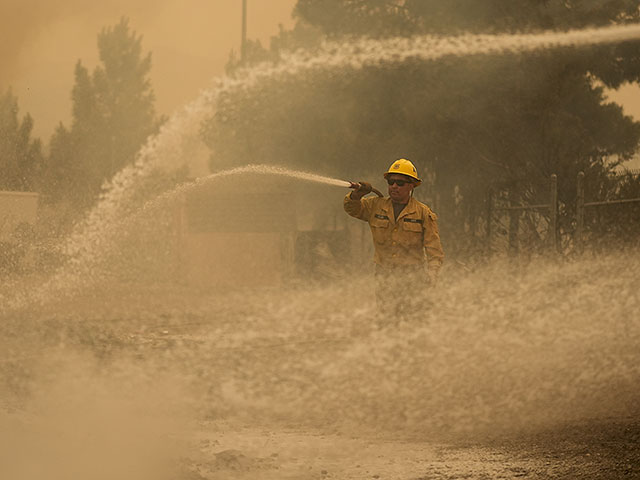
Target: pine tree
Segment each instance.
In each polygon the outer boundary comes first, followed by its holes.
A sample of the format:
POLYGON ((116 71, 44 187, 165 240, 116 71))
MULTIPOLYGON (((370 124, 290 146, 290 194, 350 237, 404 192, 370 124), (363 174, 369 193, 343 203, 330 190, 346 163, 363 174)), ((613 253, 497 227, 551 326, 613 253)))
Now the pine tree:
MULTIPOLYGON (((518 201, 541 205, 548 200, 548 176, 558 174, 561 229, 569 230, 576 175, 581 169, 593 180, 605 185, 607 174, 616 164, 634 156, 640 139, 640 123, 625 115, 621 107, 608 101, 603 87, 616 88, 625 82, 640 82, 640 52, 636 40, 609 45, 548 50, 519 54, 460 56, 448 55, 436 61, 389 62, 358 69, 315 69, 290 78, 262 82, 252 90, 224 96, 202 132, 213 152, 211 167, 230 166, 239 159, 251 161, 294 159, 297 167, 317 168, 344 179, 374 173, 397 157, 408 157, 435 178, 434 196, 440 198, 439 214, 460 219, 462 234, 486 214, 482 207, 490 187, 509 183, 518 201)), ((538 32, 545 29, 563 30, 601 25, 622 24, 640 19, 640 0, 562 2, 558 0, 298 0, 294 16, 333 41, 351 42, 354 35, 377 38, 431 34, 538 32)), ((306 44, 291 31, 287 47, 306 44)))
POLYGON ((154 105, 155 98, 149 78, 151 67, 151 53, 142 54, 142 37, 131 31, 127 18, 122 18, 116 26, 104 28, 98 36, 98 45, 100 64, 90 73, 80 60, 75 66, 75 82, 72 92, 72 123, 70 129, 61 124, 52 137, 48 169, 49 175, 47 179, 55 199, 67 198, 76 201, 83 207, 91 205, 97 197, 104 183, 125 166, 133 162, 136 154, 148 136, 156 130, 159 124, 154 105))
POLYGON ((40 140, 31 138, 33 123, 32 117, 28 114, 20 121, 18 117, 18 101, 10 89, 0 97, 0 189, 24 191, 35 189, 35 179, 42 162, 41 145, 40 140))

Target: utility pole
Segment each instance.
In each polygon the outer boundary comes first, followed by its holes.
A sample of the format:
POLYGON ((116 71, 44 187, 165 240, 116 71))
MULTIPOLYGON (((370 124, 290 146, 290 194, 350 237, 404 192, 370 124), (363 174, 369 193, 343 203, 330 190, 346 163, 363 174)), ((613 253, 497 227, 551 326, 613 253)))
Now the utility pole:
POLYGON ((558 253, 559 246, 558 241, 558 202, 557 179, 557 174, 552 174, 550 178, 550 217, 549 234, 552 253, 558 253))
POLYGON ((246 60, 246 44, 247 22, 247 0, 242 0, 242 19, 241 54, 241 64, 244 64, 246 60))
POLYGON ((578 253, 583 253, 583 242, 584 220, 585 197, 584 186, 584 171, 579 171, 577 177, 576 212, 576 225, 574 243, 575 248, 578 253))

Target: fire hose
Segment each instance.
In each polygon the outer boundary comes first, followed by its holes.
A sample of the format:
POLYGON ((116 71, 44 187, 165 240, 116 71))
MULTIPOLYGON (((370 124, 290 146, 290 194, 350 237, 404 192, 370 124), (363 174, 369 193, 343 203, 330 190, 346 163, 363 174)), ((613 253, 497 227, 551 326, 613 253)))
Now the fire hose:
MULTIPOLYGON (((348 182, 350 183, 349 188, 356 189, 360 189, 363 185, 362 183, 356 182, 348 182)), ((376 194, 377 196, 382 197, 384 196, 380 191, 375 188, 371 187, 370 191, 376 194)))

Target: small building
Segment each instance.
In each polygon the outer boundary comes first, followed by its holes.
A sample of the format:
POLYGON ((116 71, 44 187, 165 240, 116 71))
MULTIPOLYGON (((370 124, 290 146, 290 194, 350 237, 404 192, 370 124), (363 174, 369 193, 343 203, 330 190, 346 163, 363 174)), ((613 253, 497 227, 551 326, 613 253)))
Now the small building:
POLYGON ((180 263, 189 282, 201 285, 244 287, 282 285, 292 279, 315 277, 321 279, 338 275, 345 271, 353 249, 353 238, 360 239, 362 234, 351 235, 355 222, 343 212, 342 199, 346 191, 334 186, 295 180, 285 177, 252 174, 214 179, 210 183, 204 182, 185 196, 179 219, 179 248, 180 263))
POLYGON ((33 231, 37 218, 39 194, 31 192, 0 191, 0 271, 15 271, 23 268, 34 261, 33 255, 29 243, 33 236, 33 231))
POLYGON ((19 228, 26 225, 34 226, 37 218, 39 194, 31 192, 0 191, 0 242, 11 242, 19 228))

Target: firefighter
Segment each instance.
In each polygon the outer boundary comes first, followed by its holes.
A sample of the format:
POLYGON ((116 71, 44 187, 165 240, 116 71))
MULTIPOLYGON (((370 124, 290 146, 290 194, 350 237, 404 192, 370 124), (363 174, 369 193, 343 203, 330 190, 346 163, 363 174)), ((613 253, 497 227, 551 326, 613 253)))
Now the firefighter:
POLYGON ((413 190, 422 183, 415 166, 408 159, 400 159, 395 161, 384 175, 388 185, 388 197, 363 197, 372 191, 372 186, 366 182, 352 183, 353 190, 344 198, 344 209, 349 215, 369 223, 375 248, 374 258, 376 283, 376 295, 378 306, 392 313, 415 307, 415 302, 421 298, 424 290, 435 287, 444 256, 439 234, 436 215, 430 208, 413 197, 413 190))

